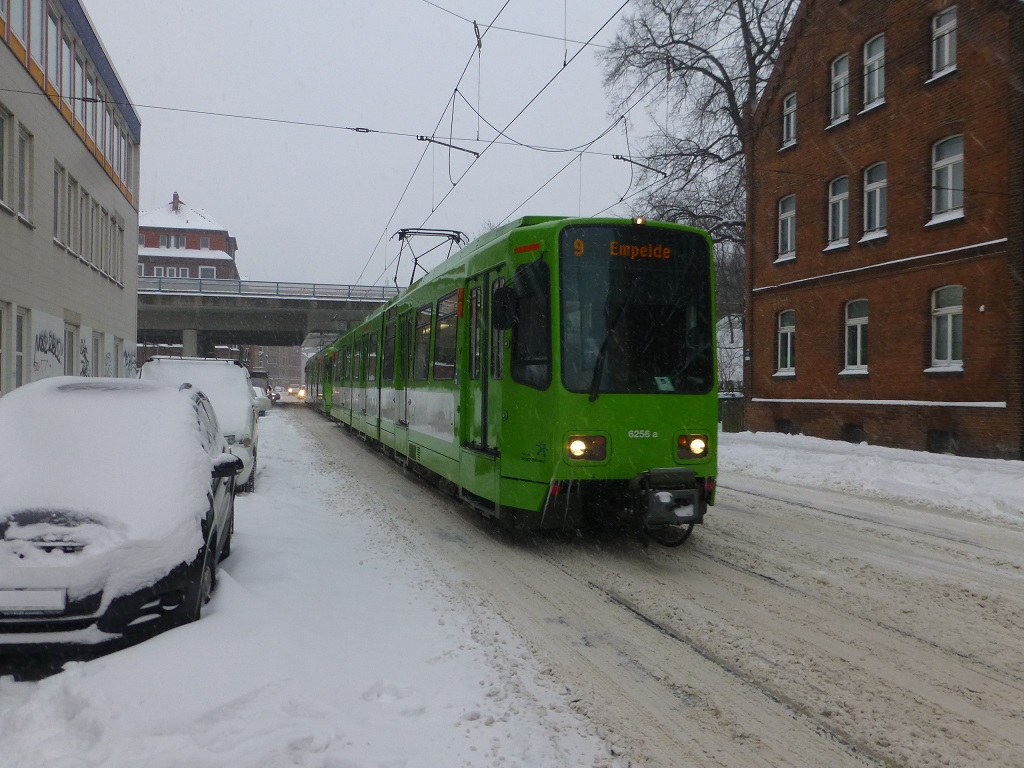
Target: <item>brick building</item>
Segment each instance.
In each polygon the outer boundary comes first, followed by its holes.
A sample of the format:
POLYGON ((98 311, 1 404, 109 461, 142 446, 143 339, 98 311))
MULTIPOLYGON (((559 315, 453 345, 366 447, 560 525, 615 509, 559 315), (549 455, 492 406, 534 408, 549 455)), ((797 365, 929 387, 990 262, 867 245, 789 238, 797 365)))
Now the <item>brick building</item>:
POLYGON ((0 0, 0 395, 38 379, 56 375, 133 376, 136 368, 137 291, 134 271, 141 121, 80 0, 0 0))
POLYGON ((238 243, 227 230, 203 212, 188 205, 174 192, 171 202, 157 209, 139 213, 138 277, 153 277, 221 279, 239 279, 235 258, 238 243))
POLYGON ((1017 0, 806 0, 798 10, 774 72, 750 120, 747 145, 748 201, 748 301, 745 374, 747 426, 755 430, 793 431, 828 438, 983 456, 1024 458, 1024 32, 1024 3, 1017 0))

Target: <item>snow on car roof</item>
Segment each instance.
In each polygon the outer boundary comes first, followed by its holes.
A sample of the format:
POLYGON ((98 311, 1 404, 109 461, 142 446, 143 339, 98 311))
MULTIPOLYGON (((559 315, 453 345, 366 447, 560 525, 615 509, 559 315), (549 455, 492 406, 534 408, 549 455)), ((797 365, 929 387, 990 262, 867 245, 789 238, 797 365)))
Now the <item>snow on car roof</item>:
POLYGON ((141 366, 141 376, 142 380, 154 380, 176 385, 188 382, 205 394, 212 403, 223 434, 239 434, 248 433, 252 406, 252 395, 247 371, 232 361, 208 360, 192 360, 171 358, 152 360, 141 366))
POLYGON ((171 540, 171 544, 153 552, 153 559, 173 564, 193 556, 202 543, 198 522, 207 512, 212 460, 200 444, 195 409, 187 396, 171 387, 128 379, 61 377, 44 379, 22 387, 0 398, 0 509, 0 516, 27 509, 76 511, 88 515, 110 527, 114 534, 136 540, 171 540))

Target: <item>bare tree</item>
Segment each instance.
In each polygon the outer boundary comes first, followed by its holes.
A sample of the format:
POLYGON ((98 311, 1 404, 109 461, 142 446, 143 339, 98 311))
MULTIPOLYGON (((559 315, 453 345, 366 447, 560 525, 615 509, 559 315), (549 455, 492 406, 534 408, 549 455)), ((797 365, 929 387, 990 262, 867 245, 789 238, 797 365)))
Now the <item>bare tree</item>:
POLYGON ((798 0, 636 0, 634 12, 624 19, 611 48, 602 54, 608 91, 616 101, 614 111, 621 111, 635 93, 654 88, 663 92, 663 99, 649 98, 648 114, 657 130, 643 138, 638 152, 644 164, 669 174, 659 183, 660 175, 641 168, 638 212, 657 218, 695 225, 708 230, 716 242, 732 246, 718 248, 719 282, 729 295, 719 295, 720 311, 742 311, 743 251, 745 211, 744 156, 744 119, 759 97, 780 49, 798 0))

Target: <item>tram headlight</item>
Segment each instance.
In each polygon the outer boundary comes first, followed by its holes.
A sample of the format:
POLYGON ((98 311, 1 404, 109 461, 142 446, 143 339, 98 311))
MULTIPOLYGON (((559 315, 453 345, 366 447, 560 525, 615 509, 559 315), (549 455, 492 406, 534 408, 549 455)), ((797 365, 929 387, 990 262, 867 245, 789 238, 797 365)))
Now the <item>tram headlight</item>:
POLYGON ((566 443, 570 459, 577 461, 603 461, 607 456, 607 438, 599 435, 571 435, 566 443))
POLYGON ((708 455, 709 443, 707 435, 697 434, 679 436, 677 444, 677 457, 680 459, 702 458, 708 455))

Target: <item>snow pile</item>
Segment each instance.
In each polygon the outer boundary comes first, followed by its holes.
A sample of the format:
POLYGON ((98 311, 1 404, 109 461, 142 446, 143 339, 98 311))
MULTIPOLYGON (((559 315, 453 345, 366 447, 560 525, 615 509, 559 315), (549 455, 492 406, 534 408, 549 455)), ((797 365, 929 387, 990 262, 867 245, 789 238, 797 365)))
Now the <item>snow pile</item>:
POLYGON ((730 473, 770 479, 802 486, 837 490, 970 515, 975 517, 1024 525, 1024 462, 967 458, 827 440, 799 435, 748 432, 737 434, 722 433, 720 437, 719 480, 727 486, 730 473))

